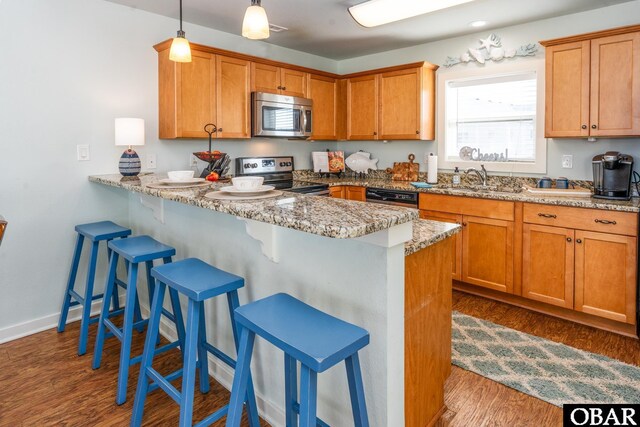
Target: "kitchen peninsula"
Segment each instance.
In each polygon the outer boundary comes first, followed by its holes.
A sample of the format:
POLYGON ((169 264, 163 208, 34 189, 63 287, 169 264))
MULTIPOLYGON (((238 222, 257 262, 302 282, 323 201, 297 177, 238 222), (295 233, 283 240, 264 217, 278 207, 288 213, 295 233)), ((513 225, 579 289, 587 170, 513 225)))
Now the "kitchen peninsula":
MULTIPOLYGON (((208 199, 203 195, 220 187, 217 183, 206 189, 158 190, 147 186, 159 180, 156 175, 142 176, 138 179, 123 179, 119 174, 89 177, 92 182, 129 191, 129 225, 138 234, 149 234, 175 247, 182 257, 198 257, 245 278, 247 284, 239 296, 243 304, 279 292, 287 292, 328 313, 366 328, 371 333, 371 344, 360 354, 371 424, 377 426, 423 426, 433 424, 444 410, 444 382, 450 373, 451 341, 451 273, 453 235, 461 230, 458 225, 418 219, 418 210, 289 193, 270 199, 232 202, 208 199)), ((284 392, 282 355, 272 347, 257 342, 253 372, 262 417, 281 421, 284 392)), ((327 371, 319 385, 318 415, 331 425, 348 425, 352 422, 347 387, 342 368, 327 371)), ((225 305, 215 300, 216 310, 208 310, 208 331, 222 350, 234 354, 225 305)), ((215 364, 210 372, 224 385, 230 387, 233 373, 225 366, 215 364)), ((174 332, 165 327, 163 333, 172 337, 174 332)))

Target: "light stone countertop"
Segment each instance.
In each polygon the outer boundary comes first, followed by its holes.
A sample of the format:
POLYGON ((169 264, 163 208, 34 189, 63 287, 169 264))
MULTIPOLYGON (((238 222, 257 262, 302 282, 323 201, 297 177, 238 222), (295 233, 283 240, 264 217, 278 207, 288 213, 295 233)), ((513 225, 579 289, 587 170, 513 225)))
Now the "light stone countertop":
POLYGON ((408 256, 425 248, 443 240, 461 231, 462 227, 458 224, 421 219, 420 219, 413 222, 413 239, 405 243, 405 256, 408 256))
POLYGON ((333 238, 355 238, 391 228, 391 227, 419 219, 418 210, 407 208, 376 204, 367 204, 345 200, 286 192, 282 195, 271 199, 236 201, 211 200, 203 196, 207 193, 230 183, 214 183, 210 187, 180 190, 163 190, 147 187, 148 184, 156 183, 160 179, 166 177, 153 174, 142 175, 133 179, 123 177, 119 174, 90 176, 89 181, 161 198, 257 221, 333 238))
POLYGON ((489 187, 497 190, 480 190, 479 185, 474 188, 452 188, 450 184, 438 184, 428 189, 419 189, 414 187, 408 182, 387 179, 373 178, 355 178, 351 177, 339 178, 321 178, 309 176, 299 178, 309 182, 324 183, 330 186, 349 185, 424 193, 471 197, 489 199, 533 203, 574 207, 589 208, 637 213, 640 212, 640 198, 635 197, 628 201, 607 200, 590 197, 570 197, 562 196, 558 197, 534 195, 526 192, 513 192, 520 189, 514 187, 512 181, 507 178, 502 185, 499 181, 502 177, 493 176, 494 184, 489 187))

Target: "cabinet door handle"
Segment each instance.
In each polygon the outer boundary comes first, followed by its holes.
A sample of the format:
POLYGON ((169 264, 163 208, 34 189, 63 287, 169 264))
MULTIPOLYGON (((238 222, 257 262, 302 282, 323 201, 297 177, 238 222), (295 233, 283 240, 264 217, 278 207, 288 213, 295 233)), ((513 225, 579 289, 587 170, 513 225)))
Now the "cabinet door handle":
POLYGON ((572 238, 568 237, 566 238, 567 242, 572 242, 572 238))
POLYGON ((418 131, 417 129, 416 134, 419 135, 420 133, 419 129, 418 131))
POLYGON ((278 86, 277 89, 280 90, 282 89, 282 86, 278 86))
POLYGON ((590 127, 593 129, 596 129, 597 127, 598 126, 594 124, 590 127))
POLYGON ((587 129, 587 125, 582 125, 581 128, 583 129, 587 129))
POLYGON ((580 243, 581 245, 582 241, 581 239, 577 239, 576 241, 579 245, 580 243))
POLYGON ((553 214, 538 213, 538 216, 546 218, 553 218, 553 219, 557 218, 557 215, 553 214))
POLYGON ((286 90, 286 87, 283 87, 280 89, 285 90, 286 90))
POLYGON ((605 220, 595 219, 595 222, 598 223, 608 225, 615 225, 618 223, 614 220, 612 221, 610 220, 605 220))
POLYGON ((466 224, 468 223, 464 222, 461 224, 465 227, 468 225, 466 224))
POLYGON ((222 128, 218 128, 218 130, 216 131, 223 132, 223 129, 222 128))
POLYGON ((377 132, 374 131, 373 134, 375 137, 377 134, 377 132))

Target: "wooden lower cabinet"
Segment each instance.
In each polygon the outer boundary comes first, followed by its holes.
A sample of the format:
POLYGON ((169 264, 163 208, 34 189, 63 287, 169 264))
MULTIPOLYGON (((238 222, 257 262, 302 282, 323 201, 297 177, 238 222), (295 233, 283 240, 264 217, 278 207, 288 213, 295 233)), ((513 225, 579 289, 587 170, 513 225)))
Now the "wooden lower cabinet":
POLYGON ((635 324, 637 278, 637 238, 596 232, 575 231, 575 310, 621 322, 635 324))
POLYGON ((523 265, 522 296, 527 298, 562 307, 573 308, 574 304, 574 230, 563 228, 537 225, 533 224, 523 224, 523 265))
POLYGON ((329 188, 329 192, 330 197, 339 198, 351 200, 366 202, 366 188, 358 186, 333 186, 329 188))
POLYGON ((513 293, 514 239, 514 225, 513 221, 508 221, 469 216, 463 216, 462 281, 468 283, 508 293, 513 293))
MULTIPOLYGON (((461 233, 458 233, 451 237, 455 243, 452 246, 453 257, 452 268, 452 276, 453 280, 462 281, 462 266, 461 262, 462 258, 462 245, 463 241, 461 233)), ((437 221, 451 223, 462 224, 463 217, 462 215, 452 214, 434 211, 420 210, 420 218, 437 221)))

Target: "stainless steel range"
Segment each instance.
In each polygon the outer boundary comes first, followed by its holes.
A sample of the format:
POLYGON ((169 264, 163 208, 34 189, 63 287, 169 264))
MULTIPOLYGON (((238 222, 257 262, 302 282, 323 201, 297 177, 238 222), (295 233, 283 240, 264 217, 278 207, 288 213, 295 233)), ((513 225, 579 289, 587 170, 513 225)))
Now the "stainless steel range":
POLYGON ((274 156, 272 157, 245 157, 236 159, 236 176, 260 176, 264 177, 264 185, 272 185, 277 189, 310 195, 329 196, 329 186, 326 184, 320 184, 293 180, 294 160, 292 156, 274 156))

